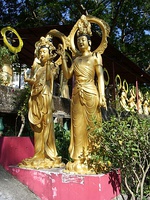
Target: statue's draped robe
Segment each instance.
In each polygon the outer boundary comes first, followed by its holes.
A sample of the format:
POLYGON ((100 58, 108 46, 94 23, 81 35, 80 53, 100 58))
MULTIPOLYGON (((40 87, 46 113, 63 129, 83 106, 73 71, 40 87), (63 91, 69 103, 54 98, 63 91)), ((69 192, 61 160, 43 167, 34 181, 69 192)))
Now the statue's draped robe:
POLYGON ((39 157, 39 158, 44 155, 45 158, 49 158, 52 160, 56 159, 57 153, 55 145, 54 129, 53 125, 52 104, 52 94, 50 90, 49 81, 46 80, 46 68, 44 67, 39 67, 36 72, 33 78, 35 81, 31 89, 31 95, 29 101, 29 108, 28 117, 33 131, 34 131, 35 151, 35 156, 39 157))
POLYGON ((88 133, 87 128, 90 127, 92 128, 93 126, 94 119, 101 121, 101 115, 100 111, 98 107, 99 103, 99 97, 97 88, 94 82, 95 72, 94 67, 88 66, 88 62, 86 66, 82 62, 78 64, 74 63, 74 72, 76 80, 75 81, 75 87, 73 88, 71 106, 71 140, 69 149, 70 155, 74 160, 78 160, 81 155, 83 154, 83 149, 85 153, 87 153, 88 143, 88 133))

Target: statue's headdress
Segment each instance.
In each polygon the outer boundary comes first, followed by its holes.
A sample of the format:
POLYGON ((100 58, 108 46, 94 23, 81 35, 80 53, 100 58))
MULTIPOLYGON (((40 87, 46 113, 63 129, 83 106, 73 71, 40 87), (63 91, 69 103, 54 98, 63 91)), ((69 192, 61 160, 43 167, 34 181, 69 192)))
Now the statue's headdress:
POLYGON ((42 48, 48 48, 50 53, 54 50, 55 50, 55 48, 52 42, 52 36, 50 35, 48 35, 45 37, 42 36, 39 41, 35 43, 35 54, 38 55, 39 50, 42 48))
POLYGON ((87 20, 85 15, 82 15, 80 19, 78 24, 78 28, 77 35, 78 37, 83 35, 90 36, 88 37, 92 36, 91 25, 91 23, 87 20))

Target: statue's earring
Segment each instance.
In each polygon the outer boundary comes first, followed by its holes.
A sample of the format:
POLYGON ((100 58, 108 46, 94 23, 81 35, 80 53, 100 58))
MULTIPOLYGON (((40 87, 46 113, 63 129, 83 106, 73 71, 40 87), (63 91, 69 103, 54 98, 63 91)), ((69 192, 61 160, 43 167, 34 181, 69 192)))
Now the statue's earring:
POLYGON ((88 50, 91 50, 91 40, 88 40, 88 44, 89 44, 88 50))

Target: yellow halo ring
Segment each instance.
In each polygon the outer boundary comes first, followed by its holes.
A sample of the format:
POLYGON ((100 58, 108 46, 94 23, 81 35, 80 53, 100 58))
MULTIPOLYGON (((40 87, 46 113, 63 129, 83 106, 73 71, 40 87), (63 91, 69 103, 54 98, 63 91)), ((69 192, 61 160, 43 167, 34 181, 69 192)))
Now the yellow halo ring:
MULTIPOLYGON (((103 54, 104 51, 107 47, 107 37, 109 36, 110 28, 108 24, 104 21, 103 20, 90 15, 89 15, 85 17, 90 23, 94 23, 98 25, 102 31, 102 39, 99 45, 93 52, 100 52, 98 53, 103 54)), ((68 37, 69 37, 70 41, 70 46, 72 51, 74 55, 80 55, 80 52, 76 49, 74 39, 76 31, 77 33, 78 27, 78 23, 80 22, 80 18, 73 27, 68 37)))
POLYGON ((8 27, 3 28, 1 31, 1 33, 3 37, 3 41, 8 48, 11 52, 16 54, 16 53, 20 52, 23 46, 23 42, 21 38, 17 32, 16 30, 11 27, 8 26, 8 27), (10 31, 14 33, 17 37, 19 41, 19 45, 16 47, 12 46, 8 41, 6 36, 6 32, 9 31, 10 31))
POLYGON ((123 83, 123 87, 125 90, 127 94, 128 92, 128 84, 126 80, 124 78, 123 83))
POLYGON ((107 82, 104 77, 104 79, 105 85, 108 86, 110 79, 109 74, 106 68, 105 67, 103 71, 106 73, 107 77, 107 82))
POLYGON ((120 90, 122 88, 122 84, 120 76, 117 74, 115 78, 115 83, 116 85, 118 90, 120 90), (119 79, 119 84, 118 82, 119 79))

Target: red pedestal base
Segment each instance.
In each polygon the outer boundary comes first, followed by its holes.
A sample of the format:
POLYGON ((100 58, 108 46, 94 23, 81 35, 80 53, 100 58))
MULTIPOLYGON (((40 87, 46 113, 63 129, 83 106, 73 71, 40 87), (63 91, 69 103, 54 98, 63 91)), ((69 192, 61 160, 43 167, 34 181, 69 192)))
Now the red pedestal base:
POLYGON ((32 191, 43 200, 99 200, 112 200, 119 196, 120 192, 120 171, 97 175, 79 175, 69 174, 63 173, 63 169, 38 170, 25 169, 14 167, 10 167, 10 173, 19 180, 19 181, 28 186, 31 191, 32 191))
POLYGON ((32 142, 29 137, 0 137, 0 164, 8 171, 17 179, 24 184, 29 187, 29 189, 33 192, 43 200, 103 200, 112 200, 119 196, 120 192, 120 171, 107 173, 108 174, 92 175, 77 175, 64 173, 62 169, 38 170, 29 169, 25 169, 14 167, 24 159, 34 156, 34 147, 32 142))
POLYGON ((31 141, 30 137, 0 137, 0 164, 7 170, 9 170, 9 166, 12 165, 16 165, 24 159, 27 158, 32 157, 34 154, 34 148, 32 140, 31 141))

